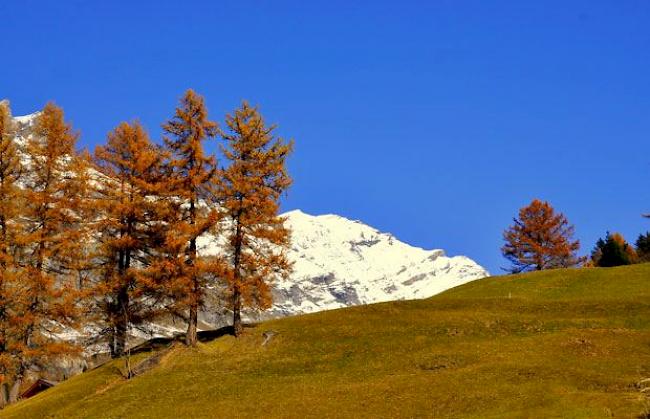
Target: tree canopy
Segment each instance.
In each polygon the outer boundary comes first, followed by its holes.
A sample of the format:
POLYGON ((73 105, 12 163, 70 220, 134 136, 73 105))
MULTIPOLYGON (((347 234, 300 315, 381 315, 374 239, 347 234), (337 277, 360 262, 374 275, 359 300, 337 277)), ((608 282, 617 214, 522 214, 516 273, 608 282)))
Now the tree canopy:
POLYGON ((580 245, 579 240, 573 240, 574 228, 563 214, 555 211, 553 207, 547 202, 535 199, 528 205, 520 209, 518 218, 513 218, 514 224, 504 231, 503 236, 505 243, 501 250, 504 256, 512 265, 505 269, 512 273, 516 273, 528 271, 578 266, 583 260, 576 255, 580 245))

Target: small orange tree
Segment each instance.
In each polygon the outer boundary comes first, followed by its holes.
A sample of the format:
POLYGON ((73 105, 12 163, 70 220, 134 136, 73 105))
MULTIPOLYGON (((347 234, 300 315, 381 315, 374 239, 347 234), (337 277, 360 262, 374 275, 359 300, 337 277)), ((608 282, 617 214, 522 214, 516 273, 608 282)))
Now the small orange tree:
POLYGON ((292 182, 286 171, 286 158, 292 150, 293 144, 287 143, 274 135, 274 126, 267 127, 257 109, 244 102, 241 108, 225 118, 230 132, 222 134, 228 145, 223 148, 224 157, 231 163, 221 174, 219 197, 226 220, 222 234, 226 241, 221 276, 226 279, 230 289, 234 331, 236 337, 242 333, 241 312, 243 306, 266 308, 271 304, 270 284, 276 277, 286 277, 292 269, 284 250, 289 245, 290 233, 283 223, 284 219, 279 216, 279 199, 292 182))
POLYGON ((520 209, 518 218, 514 218, 514 224, 503 233, 505 243, 501 250, 505 258, 511 262, 511 267, 506 270, 512 273, 517 273, 526 271, 578 266, 583 260, 576 255, 580 245, 578 240, 573 240, 574 228, 562 213, 557 213, 549 203, 535 199, 527 206, 520 209))

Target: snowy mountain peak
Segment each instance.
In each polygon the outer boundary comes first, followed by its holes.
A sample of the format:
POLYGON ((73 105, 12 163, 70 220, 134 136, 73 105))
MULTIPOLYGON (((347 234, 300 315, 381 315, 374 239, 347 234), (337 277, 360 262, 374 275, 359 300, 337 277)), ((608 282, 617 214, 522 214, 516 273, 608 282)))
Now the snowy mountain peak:
POLYGON ((461 284, 488 276, 488 272, 469 258, 462 256, 446 257, 444 251, 439 249, 427 250, 401 242, 391 234, 382 232, 359 221, 355 221, 333 214, 312 216, 297 209, 283 214, 292 232, 292 243, 288 255, 294 263, 294 271, 290 279, 275 285, 275 301, 272 311, 274 315, 283 315, 400 299, 425 298, 461 284))

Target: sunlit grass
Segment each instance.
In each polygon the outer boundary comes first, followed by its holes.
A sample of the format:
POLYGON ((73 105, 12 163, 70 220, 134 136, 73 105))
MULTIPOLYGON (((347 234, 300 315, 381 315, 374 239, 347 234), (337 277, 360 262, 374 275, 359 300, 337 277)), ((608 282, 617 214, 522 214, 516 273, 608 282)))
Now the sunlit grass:
POLYGON ((239 341, 228 335, 194 349, 178 348, 168 354, 157 368, 129 381, 123 380, 113 363, 72 379, 29 400, 20 403, 0 413, 2 417, 112 418, 125 417, 432 417, 636 417, 645 411, 644 401, 635 383, 650 376, 650 264, 622 268, 549 271, 523 275, 491 278, 467 284, 427 300, 384 303, 265 322, 247 331, 239 341), (279 333, 264 347, 262 332, 271 330, 279 333))

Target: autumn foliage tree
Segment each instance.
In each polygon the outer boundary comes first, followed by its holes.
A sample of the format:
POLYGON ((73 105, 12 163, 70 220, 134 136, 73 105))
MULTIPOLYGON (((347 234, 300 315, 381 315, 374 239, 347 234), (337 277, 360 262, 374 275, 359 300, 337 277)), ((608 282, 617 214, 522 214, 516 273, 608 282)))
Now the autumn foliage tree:
MULTIPOLYGON (((16 288, 19 269, 16 258, 17 245, 16 241, 20 233, 18 228, 19 216, 19 210, 22 199, 22 190, 18 185, 23 173, 22 167, 14 139, 15 131, 8 102, 0 102, 0 387, 0 391, 13 380, 13 376, 18 367, 13 348, 15 342, 12 338, 12 327, 15 311, 12 306, 13 300, 13 292, 16 288)), ((0 396, 0 407, 7 402, 3 390, 0 396)))
POLYGON ((94 159, 99 174, 95 180, 95 195, 92 201, 95 205, 96 219, 94 227, 98 247, 96 256, 99 278, 95 292, 103 321, 107 326, 112 357, 123 356, 127 344, 127 329, 132 324, 140 324, 155 315, 155 285, 151 284, 144 273, 152 257, 152 249, 157 249, 164 228, 159 221, 161 217, 160 205, 164 203, 156 198, 162 194, 162 153, 150 140, 146 132, 139 122, 123 122, 108 134, 107 145, 96 147, 94 159))
POLYGON ((203 304, 209 267, 207 261, 199 257, 197 243, 198 239, 217 224, 218 214, 214 207, 214 188, 217 171, 215 157, 205 153, 204 142, 218 133, 218 125, 208 119, 208 113, 203 97, 188 89, 181 100, 180 106, 176 108, 174 117, 163 125, 165 147, 169 154, 167 177, 169 196, 168 202, 175 208, 168 222, 166 270, 172 273, 170 288, 172 289, 176 305, 186 305, 188 326, 185 343, 193 347, 197 340, 198 312, 203 304))
POLYGON ((583 261, 576 255, 580 245, 578 240, 573 240, 574 228, 562 213, 557 213, 549 203, 535 199, 527 206, 520 209, 518 218, 513 219, 515 223, 503 233, 504 245, 502 249, 503 256, 511 262, 511 267, 507 269, 510 273, 577 266, 583 261))
POLYGON ((221 275, 227 282, 230 290, 234 332, 237 337, 242 333, 241 311, 244 306, 256 308, 267 308, 271 302, 270 285, 275 278, 288 276, 291 266, 284 251, 289 243, 289 232, 283 223, 283 218, 279 216, 279 198, 292 182, 286 171, 286 159, 292 149, 293 143, 287 143, 274 135, 275 126, 267 126, 257 109, 244 102, 235 113, 226 117, 228 131, 222 134, 227 143, 222 152, 229 164, 221 173, 219 195, 221 206, 227 221, 222 232, 226 242, 221 275))
POLYGON ((74 147, 77 135, 65 121, 62 109, 49 102, 36 119, 34 134, 26 144, 25 151, 29 159, 29 169, 23 180, 24 187, 21 193, 24 199, 20 200, 19 230, 15 242, 19 249, 20 269, 15 273, 19 276, 11 291, 13 320, 9 330, 11 346, 9 351, 16 364, 13 376, 12 401, 16 398, 25 373, 30 368, 56 356, 74 352, 77 348, 69 342, 56 338, 57 334, 74 325, 78 315, 79 297, 75 273, 72 268, 78 262, 74 260, 85 240, 82 218, 82 205, 85 195, 85 164, 76 155, 74 147))

